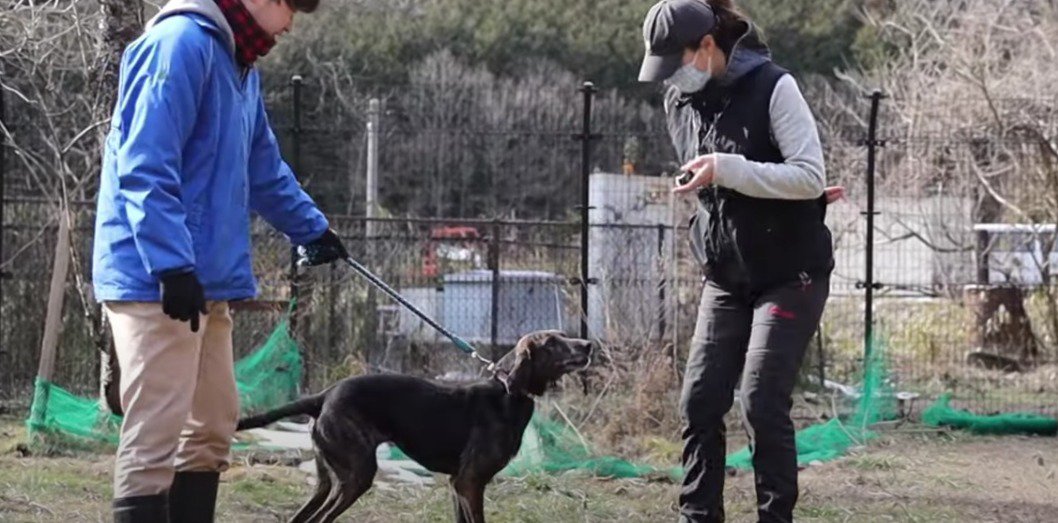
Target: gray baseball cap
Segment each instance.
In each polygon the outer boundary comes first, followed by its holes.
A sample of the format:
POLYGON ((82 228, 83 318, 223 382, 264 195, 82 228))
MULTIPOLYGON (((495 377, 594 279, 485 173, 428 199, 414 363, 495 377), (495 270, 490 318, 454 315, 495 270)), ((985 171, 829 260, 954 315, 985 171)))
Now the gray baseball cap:
POLYGON ((682 57, 684 49, 699 41, 716 27, 716 17, 711 7, 703 0, 661 0, 650 9, 644 21, 643 36, 645 47, 645 54, 639 75, 639 82, 660 82, 672 76, 682 65, 682 57))

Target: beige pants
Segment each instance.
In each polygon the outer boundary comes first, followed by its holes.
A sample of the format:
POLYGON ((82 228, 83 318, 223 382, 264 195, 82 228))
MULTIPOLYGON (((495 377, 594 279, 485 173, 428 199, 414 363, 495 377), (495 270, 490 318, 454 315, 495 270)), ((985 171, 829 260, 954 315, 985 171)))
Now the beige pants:
POLYGON ((117 357, 121 371, 120 392, 124 416, 115 465, 114 498, 159 494, 169 489, 175 471, 223 471, 228 468, 230 446, 238 418, 239 404, 233 366, 232 337, 232 322, 227 302, 209 302, 209 313, 202 316, 199 332, 191 332, 189 323, 173 320, 164 314, 160 303, 134 302, 109 302, 104 305, 113 332, 117 357))

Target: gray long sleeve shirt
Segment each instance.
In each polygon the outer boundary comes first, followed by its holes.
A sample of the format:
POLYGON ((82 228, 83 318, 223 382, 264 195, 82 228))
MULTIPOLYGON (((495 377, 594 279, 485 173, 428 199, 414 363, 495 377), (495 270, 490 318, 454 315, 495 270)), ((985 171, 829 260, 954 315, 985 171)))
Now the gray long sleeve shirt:
POLYGON ((770 117, 772 138, 786 160, 782 163, 763 163, 750 161, 738 154, 718 153, 713 183, 731 189, 748 196, 759 198, 800 200, 818 198, 823 192, 827 181, 821 145, 815 120, 794 78, 790 75, 784 75, 776 84, 770 103, 770 117))

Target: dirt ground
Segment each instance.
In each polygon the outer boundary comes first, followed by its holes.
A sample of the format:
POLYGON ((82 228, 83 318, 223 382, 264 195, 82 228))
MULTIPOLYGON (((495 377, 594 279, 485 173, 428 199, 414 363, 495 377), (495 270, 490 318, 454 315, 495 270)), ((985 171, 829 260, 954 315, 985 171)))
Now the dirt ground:
MULTIPOLYGON (((885 434, 869 446, 835 462, 810 467, 801 473, 802 494, 797 513, 799 521, 1028 522, 1058 522, 1058 439, 1017 437, 987 438, 915 428, 885 434)), ((677 486, 667 481, 593 479, 576 474, 498 480, 489 488, 486 509, 491 522, 648 522, 675 521, 677 486)), ((111 458, 103 455, 48 457, 25 455, 25 433, 19 418, 0 419, 0 522, 55 522, 108 521, 111 458)), ((248 465, 244 456, 224 475, 220 493, 218 521, 247 522, 284 521, 311 492, 310 477, 294 468, 274 465, 248 465)), ((434 487, 377 485, 343 517, 343 521, 386 522, 450 521, 450 501, 442 478, 434 487)), ((753 521, 753 475, 745 473, 731 477, 725 490, 730 521, 753 521)))

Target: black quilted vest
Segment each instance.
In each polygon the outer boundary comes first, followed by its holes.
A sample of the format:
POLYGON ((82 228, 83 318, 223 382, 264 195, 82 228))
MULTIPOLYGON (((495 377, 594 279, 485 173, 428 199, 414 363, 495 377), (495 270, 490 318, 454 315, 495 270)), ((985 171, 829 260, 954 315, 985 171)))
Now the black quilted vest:
MULTIPOLYGON (((824 197, 812 200, 790 200, 753 198, 728 189, 713 186, 699 190, 700 210, 692 222, 691 233, 692 246, 708 277, 719 283, 759 292, 775 286, 829 274, 833 267, 833 251, 831 233, 824 223, 826 205, 824 197)), ((734 153, 756 162, 782 163, 784 158, 771 136, 770 107, 772 94, 778 81, 787 71, 769 61, 746 74, 729 86, 712 83, 701 92, 681 101, 669 116, 679 119, 679 111, 695 110, 700 118, 697 154, 734 153)))

